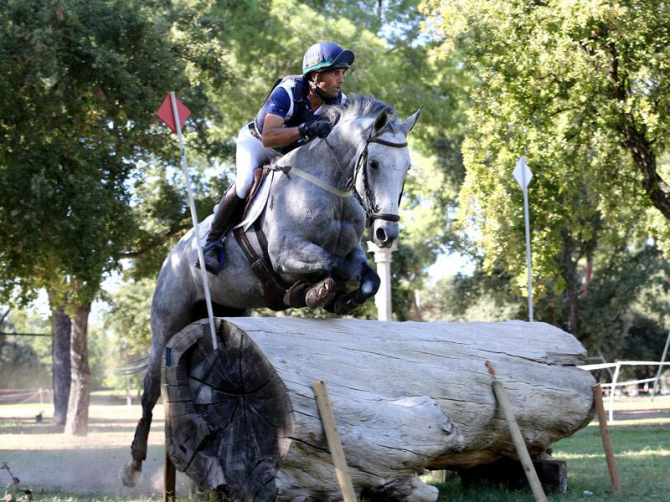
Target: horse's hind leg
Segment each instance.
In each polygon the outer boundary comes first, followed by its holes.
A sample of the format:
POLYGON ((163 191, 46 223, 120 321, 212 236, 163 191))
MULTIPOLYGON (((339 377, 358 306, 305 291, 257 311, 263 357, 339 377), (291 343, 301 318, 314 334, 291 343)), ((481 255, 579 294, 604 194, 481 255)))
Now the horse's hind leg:
POLYGON ((142 416, 137 425, 133 442, 131 447, 132 457, 132 461, 125 466, 122 476, 122 481, 125 486, 132 487, 136 485, 140 477, 142 468, 142 462, 146 459, 148 444, 148 437, 152 420, 152 411, 161 393, 161 376, 160 372, 161 366, 161 353, 152 351, 144 379, 144 388, 141 401, 142 407, 142 416))

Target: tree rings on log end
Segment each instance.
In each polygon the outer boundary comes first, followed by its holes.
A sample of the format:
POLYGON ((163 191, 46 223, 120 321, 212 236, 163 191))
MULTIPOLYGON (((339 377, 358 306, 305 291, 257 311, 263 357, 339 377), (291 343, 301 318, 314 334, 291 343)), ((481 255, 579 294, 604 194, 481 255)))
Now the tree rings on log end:
POLYGON ((279 464, 287 455, 294 426, 294 418, 286 387, 273 367, 251 339, 242 330, 222 319, 216 319, 219 348, 214 352, 207 320, 190 325, 172 338, 166 347, 162 367, 163 397, 166 409, 166 442, 169 456, 177 469, 185 473, 202 487, 221 490, 234 500, 245 501, 272 501, 277 497, 276 475, 279 464))

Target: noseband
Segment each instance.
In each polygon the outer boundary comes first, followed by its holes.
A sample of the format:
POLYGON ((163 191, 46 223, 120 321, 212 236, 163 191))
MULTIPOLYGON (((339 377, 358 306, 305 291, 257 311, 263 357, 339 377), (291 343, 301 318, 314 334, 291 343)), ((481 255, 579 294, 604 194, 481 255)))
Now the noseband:
MULTIPOLYGON (((360 205, 365 211, 371 226, 375 219, 393 222, 397 222, 401 219, 398 214, 382 213, 377 212, 379 207, 374 200, 374 195, 370 189, 368 171, 367 167, 368 163, 368 148, 371 143, 377 143, 388 147, 401 148, 409 146, 407 142, 399 143, 390 142, 377 137, 372 137, 372 131, 366 141, 365 146, 358 158, 351 183, 351 189, 360 205), (364 191, 364 196, 361 196, 356 189, 356 183, 359 176, 362 176, 364 191)), ((403 196, 401 191, 399 200, 403 196)))

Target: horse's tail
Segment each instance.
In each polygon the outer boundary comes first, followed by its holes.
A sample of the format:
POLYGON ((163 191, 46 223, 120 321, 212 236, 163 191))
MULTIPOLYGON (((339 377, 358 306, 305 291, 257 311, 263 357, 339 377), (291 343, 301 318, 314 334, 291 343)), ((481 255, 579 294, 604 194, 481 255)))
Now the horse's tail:
POLYGON ((147 369, 149 356, 144 356, 129 362, 122 366, 117 369, 117 374, 124 375, 131 375, 143 372, 147 369))

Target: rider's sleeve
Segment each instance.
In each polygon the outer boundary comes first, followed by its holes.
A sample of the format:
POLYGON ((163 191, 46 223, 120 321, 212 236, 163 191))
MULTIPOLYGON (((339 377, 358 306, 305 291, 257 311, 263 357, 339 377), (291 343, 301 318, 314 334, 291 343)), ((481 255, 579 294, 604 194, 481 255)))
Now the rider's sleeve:
POLYGON ((281 87, 277 87, 271 94, 268 100, 266 111, 269 114, 277 115, 283 118, 286 118, 291 107, 291 100, 287 91, 281 87))

